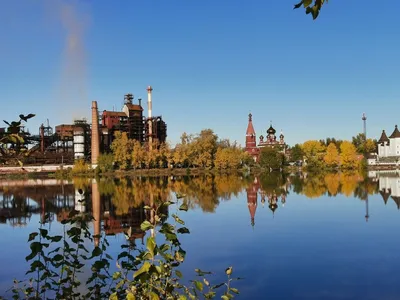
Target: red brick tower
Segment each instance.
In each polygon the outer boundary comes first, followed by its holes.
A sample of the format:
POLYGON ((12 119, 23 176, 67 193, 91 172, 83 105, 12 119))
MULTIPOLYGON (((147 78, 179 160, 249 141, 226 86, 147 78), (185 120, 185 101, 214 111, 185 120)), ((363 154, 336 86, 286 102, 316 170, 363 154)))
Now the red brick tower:
POLYGON ((249 117, 248 125, 246 133, 246 139, 245 150, 253 157, 255 161, 258 159, 259 149, 257 148, 256 141, 256 135, 252 122, 252 115, 250 112, 249 117))

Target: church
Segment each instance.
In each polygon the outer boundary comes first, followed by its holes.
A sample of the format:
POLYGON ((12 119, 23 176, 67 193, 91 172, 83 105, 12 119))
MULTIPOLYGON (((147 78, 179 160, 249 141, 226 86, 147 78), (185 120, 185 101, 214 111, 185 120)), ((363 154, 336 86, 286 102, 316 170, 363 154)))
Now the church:
POLYGON ((272 126, 272 122, 267 130, 266 136, 260 135, 258 144, 257 146, 257 142, 256 133, 252 121, 252 113, 249 114, 248 124, 246 132, 246 136, 245 151, 253 157, 255 161, 258 161, 260 152, 262 148, 267 147, 276 148, 274 147, 279 147, 284 155, 286 150, 286 145, 283 133, 281 132, 278 140, 275 134, 276 134, 276 130, 272 126))
POLYGON ((400 132, 397 125, 396 125, 394 130, 392 134, 388 138, 385 132, 385 130, 383 130, 380 138, 378 142, 378 156, 379 158, 384 157, 390 157, 399 156, 400 159, 400 132))

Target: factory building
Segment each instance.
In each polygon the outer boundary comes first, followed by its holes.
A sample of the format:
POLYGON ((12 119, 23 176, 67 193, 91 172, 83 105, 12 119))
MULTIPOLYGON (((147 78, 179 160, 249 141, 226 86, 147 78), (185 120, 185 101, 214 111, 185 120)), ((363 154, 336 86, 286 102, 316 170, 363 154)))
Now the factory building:
MULTIPOLYGON (((48 121, 46 127, 43 123, 40 127, 38 135, 30 135, 27 144, 31 145, 30 148, 33 154, 28 157, 27 164, 46 164, 71 163, 75 160, 80 159, 91 160, 92 164, 96 166, 99 153, 105 152, 109 152, 116 131, 126 132, 129 138, 150 146, 151 148, 154 142, 162 143, 166 142, 167 134, 167 126, 161 116, 152 116, 152 88, 147 86, 148 102, 148 117, 144 115, 141 99, 134 103, 134 98, 132 94, 126 94, 124 98, 124 103, 121 111, 109 111, 105 110, 99 115, 97 101, 92 101, 92 123, 88 123, 86 119, 74 120, 73 124, 61 124, 56 126, 54 132, 48 121)), ((6 134, 6 129, 0 128, 0 136, 6 134)))

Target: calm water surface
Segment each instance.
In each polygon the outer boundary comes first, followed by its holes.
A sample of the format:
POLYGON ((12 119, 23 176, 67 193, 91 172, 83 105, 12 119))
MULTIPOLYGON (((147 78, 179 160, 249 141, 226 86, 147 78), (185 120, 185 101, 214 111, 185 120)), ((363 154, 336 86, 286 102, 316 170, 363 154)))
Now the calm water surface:
MULTIPOLYGON (((60 223, 73 210, 92 212, 99 222, 93 222, 92 229, 95 233, 104 230, 110 243, 109 253, 114 257, 118 255, 121 244, 126 243, 124 233, 130 228, 133 233, 132 243, 141 244, 144 236, 139 225, 147 218, 142 207, 152 201, 176 200, 176 195, 185 195, 177 201, 188 203, 190 211, 178 213, 192 233, 180 237, 187 254, 186 259, 181 269, 187 279, 194 278, 194 269, 199 268, 217 273, 211 278, 215 284, 223 280, 225 267, 234 266, 234 275, 246 278, 236 283, 241 293, 239 299, 400 299, 400 242, 397 231, 400 226, 400 173, 370 173, 366 177, 356 174, 336 174, 320 175, 292 174, 288 175, 272 174, 255 177, 221 176, 213 177, 184 177, 168 178, 104 180, 99 181, 78 179, 73 182, 52 180, 0 181, 0 295, 5 295, 14 278, 23 279, 28 266, 24 259, 30 252, 27 241, 29 233, 36 230, 45 213, 50 213, 52 220, 45 225, 53 235, 61 233, 62 227, 60 223)), ((169 216, 176 211, 176 207, 171 206, 169 216)))

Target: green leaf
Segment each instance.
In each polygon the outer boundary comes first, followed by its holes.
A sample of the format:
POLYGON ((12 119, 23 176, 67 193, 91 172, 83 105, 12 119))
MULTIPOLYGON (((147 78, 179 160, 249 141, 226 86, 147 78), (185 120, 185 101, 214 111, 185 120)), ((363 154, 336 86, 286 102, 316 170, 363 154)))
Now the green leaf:
POLYGON ((96 257, 101 255, 102 254, 102 250, 98 247, 95 247, 92 252, 92 257, 96 257))
POLYGON ((183 276, 183 275, 179 270, 175 270, 175 272, 176 276, 180 278, 180 280, 183 276))
POLYGON ((179 300, 187 300, 187 297, 184 295, 180 295, 178 299, 179 300))
POLYGON ((118 297, 116 292, 112 294, 111 294, 109 298, 109 300, 118 300, 118 297))
POLYGON ((28 242, 29 242, 35 239, 35 237, 39 234, 36 232, 31 233, 29 235, 28 242))
POLYGON ((190 232, 188 228, 184 227, 180 228, 177 230, 178 233, 183 234, 190 234, 190 232))
POLYGON ((133 277, 135 278, 144 273, 148 272, 151 266, 151 264, 150 263, 146 261, 141 267, 141 268, 134 273, 133 277))
POLYGON ((129 300, 135 300, 136 299, 133 293, 129 292, 128 291, 126 299, 129 300))
POLYGON ((304 9, 305 8, 309 7, 312 3, 312 0, 305 0, 301 1, 303 2, 304 9))
POLYGON ((203 284, 199 281, 194 281, 194 282, 196 289, 200 291, 200 292, 203 291, 203 284))
POLYGON ((179 218, 176 214, 173 214, 172 216, 175 220, 176 222, 182 225, 185 225, 185 222, 179 218))
POLYGON ((225 300, 229 300, 230 299, 227 295, 223 295, 222 294, 221 299, 225 300))
POLYGON ((44 238, 47 237, 48 233, 48 230, 40 228, 39 230, 42 237, 43 236, 44 238))
POLYGON ((122 275, 121 272, 117 271, 119 272, 115 272, 112 276, 112 279, 115 280, 119 279, 121 276, 122 275))
POLYGON ((147 221, 144 221, 141 225, 141 230, 146 231, 150 229, 154 228, 154 227, 150 222, 146 220, 147 221))
POLYGON ((62 238, 62 236, 53 236, 55 237, 51 237, 51 241, 54 242, 59 242, 62 238))
POLYGON ((156 245, 154 238, 155 237, 149 237, 147 240, 146 246, 148 250, 152 257, 153 258, 155 254, 154 252, 156 245))
POLYGON ((230 292, 231 291, 236 294, 239 294, 239 290, 235 288, 230 288, 230 292))
POLYGON ((160 299, 158 295, 156 293, 152 292, 150 292, 150 300, 159 300, 160 299))
POLYGON ((188 211, 188 205, 185 203, 183 203, 179 208, 179 210, 184 211, 188 211))
POLYGON ((31 250, 32 251, 30 255, 29 255, 25 258, 27 262, 33 258, 41 251, 43 247, 41 243, 37 242, 32 242, 30 246, 31 250))

